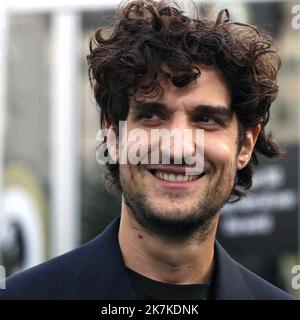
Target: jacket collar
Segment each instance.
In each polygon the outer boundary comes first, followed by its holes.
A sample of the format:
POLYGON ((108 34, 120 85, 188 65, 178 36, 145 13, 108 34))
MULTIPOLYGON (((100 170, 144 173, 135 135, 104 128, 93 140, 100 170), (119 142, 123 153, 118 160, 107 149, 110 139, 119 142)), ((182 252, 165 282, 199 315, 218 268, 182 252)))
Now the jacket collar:
POLYGON ((93 299, 106 300, 110 299, 123 300, 131 300, 136 299, 136 297, 129 278, 127 274, 124 262, 121 253, 118 240, 118 234, 120 219, 120 217, 116 217, 113 221, 101 234, 84 245, 83 246, 81 263, 78 267, 74 282, 69 292, 68 299, 93 299))
POLYGON ((212 292, 212 296, 214 300, 254 300, 253 296, 245 282, 237 262, 233 260, 220 244, 217 240, 215 243, 215 265, 213 285, 212 292))
MULTIPOLYGON (((136 299, 136 297, 125 267, 118 241, 118 232, 120 220, 118 216, 100 235, 83 246, 81 264, 78 266, 76 276, 69 292, 69 299, 118 299, 131 300, 136 299)), ((212 294, 213 300, 240 299, 253 299, 252 293, 248 290, 237 264, 227 253, 216 240, 215 249, 215 267, 212 294)))

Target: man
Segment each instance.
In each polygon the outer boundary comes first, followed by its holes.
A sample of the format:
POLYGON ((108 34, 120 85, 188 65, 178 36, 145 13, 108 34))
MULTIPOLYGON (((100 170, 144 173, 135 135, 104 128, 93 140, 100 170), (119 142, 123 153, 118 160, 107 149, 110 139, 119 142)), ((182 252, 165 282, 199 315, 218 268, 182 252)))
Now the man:
MULTIPOLYGON (((277 144, 265 131, 269 116, 269 109, 277 94, 276 76, 280 66, 280 61, 271 38, 253 26, 230 22, 227 10, 221 11, 216 21, 188 18, 174 3, 143 1, 131 1, 119 9, 117 22, 109 37, 103 38, 99 29, 91 42, 88 60, 95 97, 101 112, 101 125, 117 137, 123 136, 123 129, 119 127, 120 121, 126 121, 128 133, 138 129, 146 133, 146 137, 150 138, 154 129, 171 131, 175 128, 181 137, 188 128, 192 134, 192 143, 171 139, 169 146, 170 163, 166 164, 161 160, 166 151, 162 140, 158 140, 159 160, 157 164, 152 161, 133 163, 119 161, 124 140, 120 139, 113 150, 110 134, 105 137, 109 153, 116 162, 109 162, 107 179, 110 189, 122 195, 121 215, 98 237, 70 252, 10 278, 7 282, 7 290, 0 291, 0 297, 6 299, 197 299, 291 299, 289 295, 271 285, 231 259, 215 238, 222 206, 228 202, 238 201, 252 185, 252 166, 258 164, 257 155, 261 154, 270 158, 279 156, 281 152, 277 144), (187 171, 196 167, 175 148, 182 144, 190 155, 203 156, 203 165, 198 172, 191 174, 187 171), (203 135, 204 142, 195 138, 199 132, 203 135), (197 154, 198 148, 203 153, 197 154)), ((146 156, 147 161, 151 158, 153 139, 142 149, 142 143, 136 154, 146 156)), ((128 139, 126 147, 130 152, 133 142, 128 139)))

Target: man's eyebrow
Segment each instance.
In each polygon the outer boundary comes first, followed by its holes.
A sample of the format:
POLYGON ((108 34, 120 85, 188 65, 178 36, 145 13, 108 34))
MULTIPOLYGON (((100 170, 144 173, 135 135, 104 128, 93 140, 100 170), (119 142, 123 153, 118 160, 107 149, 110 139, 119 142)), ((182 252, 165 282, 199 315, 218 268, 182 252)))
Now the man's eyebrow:
MULTIPOLYGON (((220 105, 215 106, 211 105, 204 104, 200 104, 195 107, 191 108, 191 112, 192 116, 196 116, 200 114, 220 116, 228 120, 231 120, 233 116, 233 110, 229 107, 224 106, 220 105)), ((137 103, 136 103, 131 106, 132 110, 137 112, 146 110, 147 111, 151 110, 164 111, 170 111, 167 105, 163 103, 155 102, 139 102, 137 103)))
POLYGON ((215 115, 223 117, 229 119, 227 120, 231 120, 233 116, 234 112, 233 111, 230 107, 223 106, 221 105, 215 106, 203 104, 195 107, 191 112, 191 113, 196 115, 200 113, 203 113, 207 115, 215 115))

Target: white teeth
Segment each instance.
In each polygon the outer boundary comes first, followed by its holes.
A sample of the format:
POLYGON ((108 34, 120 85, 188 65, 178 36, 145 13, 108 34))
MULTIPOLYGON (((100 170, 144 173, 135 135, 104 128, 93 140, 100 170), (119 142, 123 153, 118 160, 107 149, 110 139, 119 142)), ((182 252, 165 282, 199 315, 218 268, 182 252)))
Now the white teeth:
POLYGON ((169 174, 167 180, 172 181, 176 181, 176 177, 175 174, 169 174))
POLYGON ((183 181, 183 179, 186 178, 182 175, 176 175, 176 181, 183 181))
POLYGON ((154 175, 163 180, 172 181, 176 181, 185 182, 194 180, 200 177, 198 176, 200 175, 187 175, 168 173, 157 170, 154 173, 154 175))

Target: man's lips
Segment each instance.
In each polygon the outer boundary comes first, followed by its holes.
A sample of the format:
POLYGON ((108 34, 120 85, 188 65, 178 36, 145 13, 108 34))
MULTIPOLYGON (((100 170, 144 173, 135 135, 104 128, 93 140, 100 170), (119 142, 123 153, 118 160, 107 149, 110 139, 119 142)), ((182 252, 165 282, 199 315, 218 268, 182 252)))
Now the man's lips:
MULTIPOLYGON (((149 166, 146 166, 145 169, 146 169, 153 172, 157 170, 158 171, 180 175, 186 175, 186 169, 190 169, 190 167, 177 166, 167 165, 153 165, 149 166)), ((202 171, 201 176, 203 173, 202 171)))
POLYGON ((161 176, 157 174, 157 171, 170 175, 183 175, 187 178, 186 172, 186 168, 182 166, 178 166, 166 165, 168 166, 160 165, 153 165, 149 166, 144 167, 149 174, 152 178, 154 183, 154 188, 169 190, 186 190, 194 186, 198 183, 205 174, 203 171, 201 175, 188 175, 190 178, 187 180, 178 180, 174 180, 174 176, 170 181, 170 176, 166 179, 161 176))

